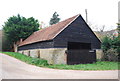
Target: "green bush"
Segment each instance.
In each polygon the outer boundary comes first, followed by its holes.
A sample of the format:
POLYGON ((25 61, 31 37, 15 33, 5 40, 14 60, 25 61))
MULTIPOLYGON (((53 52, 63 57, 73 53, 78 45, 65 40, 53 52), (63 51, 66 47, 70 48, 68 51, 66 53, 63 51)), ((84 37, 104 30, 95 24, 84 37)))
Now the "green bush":
POLYGON ((114 37, 110 36, 112 37, 107 37, 107 36, 103 38, 102 43, 102 47, 104 54, 103 58, 101 59, 104 61, 119 61, 120 57, 119 58, 120 52, 120 36, 116 37, 112 36, 114 37))
POLYGON ((105 36, 102 40, 102 48, 104 52, 110 49, 112 45, 112 39, 111 38, 106 36, 106 38, 105 36))
POLYGON ((47 66, 48 65, 47 60, 45 60, 37 58, 32 58, 31 62, 29 63, 39 66, 47 66))
POLYGON ((104 61, 118 61, 118 54, 116 50, 112 48, 108 50, 104 53, 104 55, 102 59, 104 61))
POLYGON ((117 37, 113 38, 112 45, 113 48, 117 50, 116 51, 120 54, 120 35, 117 37))

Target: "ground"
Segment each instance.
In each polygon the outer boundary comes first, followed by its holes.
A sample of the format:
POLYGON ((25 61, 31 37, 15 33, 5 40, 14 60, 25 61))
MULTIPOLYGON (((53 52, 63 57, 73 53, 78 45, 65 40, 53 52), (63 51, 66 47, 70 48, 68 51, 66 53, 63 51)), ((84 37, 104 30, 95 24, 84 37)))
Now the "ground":
POLYGON ((19 60, 4 54, 1 54, 0 52, 0 61, 2 64, 1 68, 0 69, 0 73, 3 73, 1 74, 0 75, 1 76, 3 76, 0 78, 7 79, 118 79, 118 70, 101 71, 89 71, 73 70, 64 70, 52 69, 39 67, 32 65, 27 64, 19 60))

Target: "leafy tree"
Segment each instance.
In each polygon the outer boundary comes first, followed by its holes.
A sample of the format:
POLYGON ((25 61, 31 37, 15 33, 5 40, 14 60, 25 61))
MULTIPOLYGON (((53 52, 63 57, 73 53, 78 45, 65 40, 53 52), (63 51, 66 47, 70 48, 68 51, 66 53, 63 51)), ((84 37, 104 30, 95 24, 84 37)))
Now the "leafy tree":
POLYGON ((12 51, 13 49, 12 50, 13 45, 12 47, 12 42, 9 41, 6 36, 3 35, 2 38, 2 51, 12 51))
POLYGON ((13 16, 8 19, 3 26, 3 28, 4 34, 7 40, 9 40, 10 45, 14 45, 12 44, 15 43, 21 39, 25 40, 23 39, 25 39, 29 36, 34 32, 38 30, 39 24, 38 20, 34 19, 33 17, 27 18, 23 17, 18 14, 17 16, 13 16))
POLYGON ((118 23, 118 29, 117 27, 118 32, 118 36, 112 36, 112 38, 108 37, 104 37, 102 43, 102 48, 104 52, 104 59, 110 60, 111 57, 113 60, 114 55, 115 57, 114 61, 118 59, 120 59, 120 23, 118 23))
POLYGON ((104 60, 106 60, 106 61, 111 61, 111 58, 114 61, 117 61, 118 58, 120 59, 120 35, 118 37, 115 37, 113 36, 113 38, 110 38, 110 37, 104 37, 102 42, 102 48, 104 53, 104 57, 103 58, 104 60), (115 57, 115 58, 114 58, 115 57), (113 59, 114 59, 114 60, 113 59))
POLYGON ((120 34, 120 23, 118 23, 118 29, 117 27, 118 31, 119 36, 120 34))
POLYGON ((112 47, 117 50, 117 51, 120 55, 120 34, 119 36, 114 38, 112 42, 112 47))
POLYGON ((56 13, 58 12, 54 12, 54 13, 51 19, 50 20, 49 24, 52 25, 58 23, 60 20, 61 19, 57 17, 60 16, 56 13))
POLYGON ((119 62, 120 60, 120 23, 118 23, 118 29, 117 27, 118 31, 118 36, 115 40, 113 44, 114 46, 114 48, 116 48, 119 55, 119 62))
POLYGON ((110 37, 105 36, 102 41, 102 48, 104 52, 111 48, 112 40, 110 37))

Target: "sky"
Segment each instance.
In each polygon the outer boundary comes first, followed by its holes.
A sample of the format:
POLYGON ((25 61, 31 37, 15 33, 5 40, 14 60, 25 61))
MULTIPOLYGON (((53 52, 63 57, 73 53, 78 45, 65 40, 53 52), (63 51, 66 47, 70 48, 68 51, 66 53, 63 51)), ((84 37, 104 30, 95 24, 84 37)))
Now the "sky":
POLYGON ((0 16, 0 29, 2 28, 2 24, 3 26, 5 21, 6 22, 8 18, 14 15, 15 17, 18 14, 27 18, 32 17, 39 20, 39 22, 43 22, 48 26, 49 21, 52 16, 52 14, 56 11, 61 19, 61 21, 73 16, 78 15, 76 14, 81 14, 84 19, 86 18, 85 11, 85 9, 87 9, 88 15, 88 23, 91 24, 91 28, 94 30, 98 31, 99 30, 104 26, 105 26, 105 31, 114 29, 118 26, 116 24, 118 21, 118 4, 119 0, 0 0, 0 11, 1 9, 0 16))

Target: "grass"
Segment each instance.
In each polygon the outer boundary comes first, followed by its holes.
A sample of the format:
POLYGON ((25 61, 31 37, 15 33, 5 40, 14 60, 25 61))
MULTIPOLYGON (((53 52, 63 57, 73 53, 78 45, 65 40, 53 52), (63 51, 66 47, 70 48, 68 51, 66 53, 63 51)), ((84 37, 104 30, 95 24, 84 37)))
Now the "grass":
POLYGON ((48 65, 47 61, 42 59, 29 57, 20 53, 10 52, 1 52, 3 53, 16 58, 17 59, 18 59, 29 64, 30 64, 43 67, 43 66, 47 66, 48 65))
POLYGON ((74 70, 118 70, 119 69, 120 71, 120 68, 118 68, 118 64, 120 67, 120 62, 115 62, 101 61, 91 64, 85 64, 71 65, 66 65, 62 64, 58 65, 49 65, 46 60, 41 59, 37 58, 32 58, 22 54, 13 52, 3 52, 3 53, 16 58, 29 64, 35 65, 41 67, 46 67, 55 69, 59 69, 74 70))
POLYGON ((68 69, 75 70, 117 70, 118 68, 118 63, 116 62, 108 62, 102 61, 104 62, 98 62, 91 64, 85 64, 71 65, 55 65, 47 66, 50 68, 61 69, 65 69, 70 70, 68 69))

